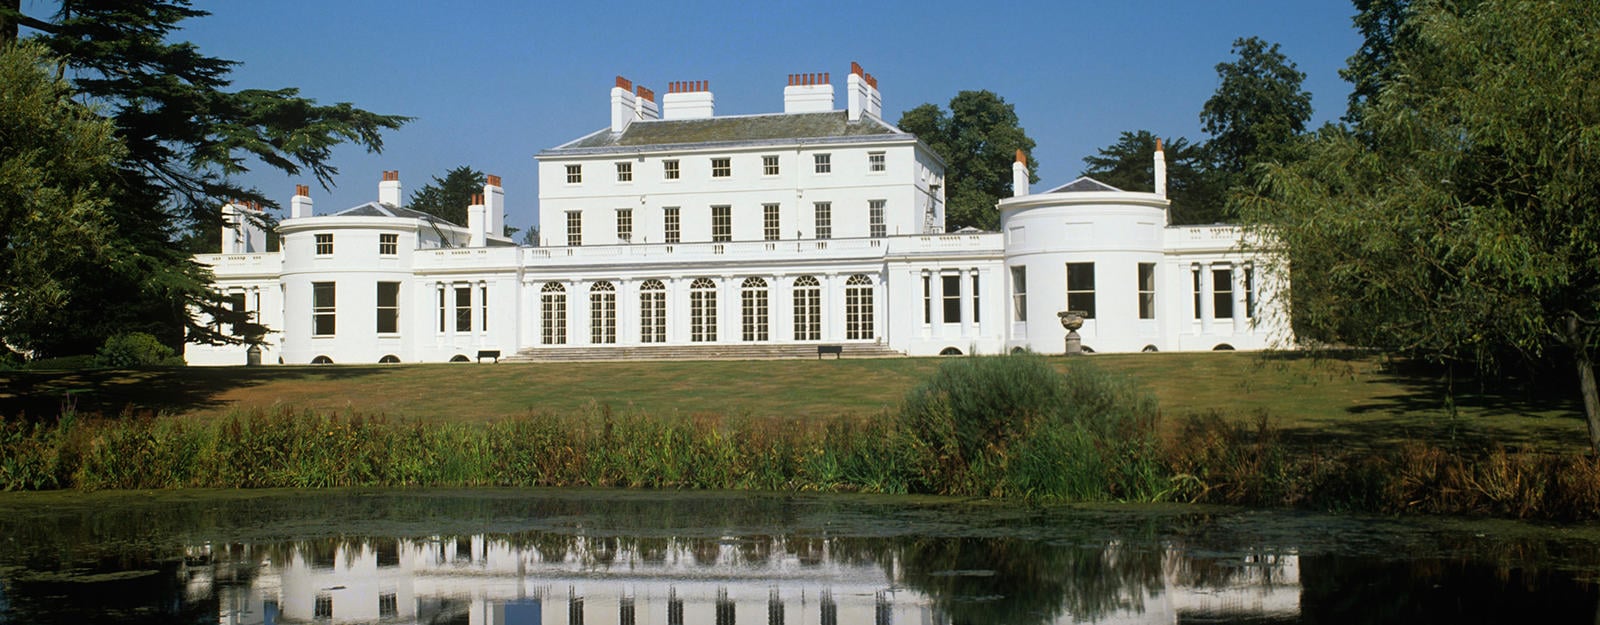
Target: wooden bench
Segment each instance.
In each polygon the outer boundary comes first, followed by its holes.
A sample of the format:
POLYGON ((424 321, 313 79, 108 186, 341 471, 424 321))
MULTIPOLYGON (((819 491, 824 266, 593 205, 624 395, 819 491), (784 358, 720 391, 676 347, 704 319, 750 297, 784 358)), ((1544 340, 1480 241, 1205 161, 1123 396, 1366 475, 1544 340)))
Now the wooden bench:
POLYGON ((497 363, 501 353, 500 350, 479 350, 477 353, 477 362, 481 363, 484 358, 492 358, 495 363, 497 363))
POLYGON ((824 354, 833 354, 837 359, 842 357, 843 346, 839 345, 817 345, 817 354, 819 361, 824 354))

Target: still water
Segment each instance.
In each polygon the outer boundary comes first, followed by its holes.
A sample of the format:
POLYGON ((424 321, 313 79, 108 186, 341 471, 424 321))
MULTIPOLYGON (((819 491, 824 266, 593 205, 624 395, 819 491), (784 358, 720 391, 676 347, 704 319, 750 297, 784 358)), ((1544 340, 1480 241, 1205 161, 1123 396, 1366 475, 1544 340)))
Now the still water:
POLYGON ((1029 507, 976 501, 827 495, 516 490, 0 494, 0 623, 444 623, 470 625, 780 624, 1123 623, 1600 623, 1600 533, 1593 528, 1535 528, 1524 524, 1382 519, 1172 506, 1029 507))

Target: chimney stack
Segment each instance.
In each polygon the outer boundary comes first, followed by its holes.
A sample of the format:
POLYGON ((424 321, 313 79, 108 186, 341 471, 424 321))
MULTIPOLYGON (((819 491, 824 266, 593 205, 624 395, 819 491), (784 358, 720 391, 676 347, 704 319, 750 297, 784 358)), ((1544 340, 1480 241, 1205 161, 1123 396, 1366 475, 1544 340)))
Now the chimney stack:
POLYGON ((1030 178, 1027 159, 1022 149, 1017 149, 1015 155, 1015 161, 1013 165, 1013 197, 1019 197, 1029 195, 1030 191, 1030 178))
POLYGON ((311 217, 313 204, 309 194, 309 190, 307 185, 299 184, 295 188, 295 194, 291 200, 291 209, 290 218, 295 219, 311 217))
POLYGON ((669 83, 668 93, 663 97, 662 108, 662 119, 667 120, 694 119, 710 118, 714 116, 714 98, 707 81, 678 81, 669 83))
POLYGON ((1163 199, 1167 198, 1167 166, 1165 158, 1162 139, 1157 138, 1155 150, 1153 158, 1154 176, 1154 186, 1155 194, 1163 199))
POLYGON ((490 174, 487 178, 483 193, 486 216, 486 235, 494 237, 504 236, 504 222, 505 218, 504 193, 500 176, 490 174))
POLYGON ((383 178, 379 188, 379 202, 394 207, 402 207, 402 190, 398 170, 384 170, 383 178))
POLYGON ((639 84, 636 88, 635 120, 657 120, 661 119, 660 109, 657 103, 654 91, 639 84))
POLYGON ((222 253, 254 253, 266 251, 266 234, 261 221, 263 217, 260 203, 246 200, 235 200, 225 204, 222 208, 222 253))
POLYGON ((472 194, 471 203, 468 208, 468 215, 467 226, 469 238, 468 247, 482 247, 486 245, 485 233, 487 223, 485 218, 486 210, 483 194, 472 194))
POLYGON ((629 80, 621 76, 617 76, 610 95, 611 107, 611 131, 615 133, 623 132, 627 127, 638 115, 637 106, 637 99, 633 92, 633 85, 629 80))
POLYGON ((828 73, 809 73, 805 74, 789 74, 788 83, 784 91, 784 113, 794 113, 828 112, 833 110, 834 102, 834 90, 828 73))
POLYGON ((853 121, 859 121, 864 113, 882 119, 882 103, 881 96, 878 91, 876 78, 865 72, 858 63, 852 61, 850 74, 847 78, 847 100, 848 120, 853 121))

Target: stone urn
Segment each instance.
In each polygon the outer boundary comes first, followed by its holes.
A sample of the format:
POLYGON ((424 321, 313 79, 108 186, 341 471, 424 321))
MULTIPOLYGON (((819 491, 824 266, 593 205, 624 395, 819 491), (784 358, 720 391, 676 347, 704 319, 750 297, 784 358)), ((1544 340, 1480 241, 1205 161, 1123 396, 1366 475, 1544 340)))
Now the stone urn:
POLYGON ((1068 310, 1057 313, 1063 328, 1067 330, 1065 341, 1065 356, 1074 356, 1083 354, 1081 340, 1077 332, 1083 325, 1085 317, 1083 312, 1068 310))

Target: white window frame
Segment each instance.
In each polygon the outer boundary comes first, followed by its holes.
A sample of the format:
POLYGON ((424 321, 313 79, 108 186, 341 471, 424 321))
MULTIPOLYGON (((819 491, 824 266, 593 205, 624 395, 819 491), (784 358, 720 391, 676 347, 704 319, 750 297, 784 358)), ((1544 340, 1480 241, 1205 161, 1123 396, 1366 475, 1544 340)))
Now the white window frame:
POLYGON ((781 205, 777 203, 763 204, 763 224, 764 240, 771 241, 779 240, 781 237, 781 205))
POLYGON ((375 299, 376 303, 375 331, 381 335, 391 335, 399 333, 399 316, 400 308, 399 303, 401 286, 401 282, 385 281, 378 281, 376 285, 375 299), (386 303, 386 288, 391 289, 388 299, 386 303), (385 329, 386 321, 389 329, 385 329))
POLYGON ((311 282, 312 292, 312 337, 331 337, 336 335, 337 329, 337 282, 311 282))
POLYGON ((712 205, 711 210, 711 241, 716 242, 732 242, 732 210, 730 205, 712 205))
POLYGON ((821 283, 813 276, 805 275, 796 278, 792 291, 794 322, 794 341, 821 341, 821 283))
POLYGON ((1065 264, 1066 300, 1067 310, 1083 311, 1085 319, 1094 319, 1096 314, 1096 299, 1095 262, 1074 262, 1065 264), (1087 283, 1084 283, 1082 275, 1087 275, 1087 283), (1086 301, 1088 306, 1081 305, 1086 301), (1076 275, 1078 279, 1074 280, 1076 270, 1076 275), (1076 300, 1079 305, 1074 306, 1076 300))
POLYGON ((748 342, 764 342, 770 340, 769 323, 770 318, 769 289, 767 281, 759 277, 751 277, 744 280, 741 286, 741 296, 742 340, 748 342))
POLYGON ((1156 263, 1138 263, 1137 272, 1138 311, 1140 319, 1156 319, 1157 314, 1156 303, 1156 263))
POLYGON ((616 210, 616 235, 618 240, 623 243, 631 243, 633 231, 632 209, 628 208, 620 208, 616 210))
POLYGON ((681 211, 679 207, 664 207, 663 212, 663 222, 664 242, 670 244, 681 242, 681 211))
POLYGON ((566 211, 567 243, 569 247, 582 245, 582 211, 575 210, 571 211, 566 211))

